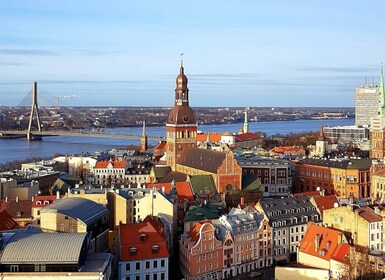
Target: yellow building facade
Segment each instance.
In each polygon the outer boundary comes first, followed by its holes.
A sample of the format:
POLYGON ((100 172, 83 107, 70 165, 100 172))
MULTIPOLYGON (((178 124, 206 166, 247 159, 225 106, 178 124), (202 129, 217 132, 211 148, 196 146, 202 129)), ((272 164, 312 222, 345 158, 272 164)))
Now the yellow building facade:
POLYGON ((339 207, 330 209, 323 211, 323 225, 325 226, 334 228, 350 234, 353 241, 354 245, 365 248, 369 248, 371 253, 379 253, 383 252, 383 226, 382 217, 373 210, 367 207, 360 207, 353 205, 339 207))

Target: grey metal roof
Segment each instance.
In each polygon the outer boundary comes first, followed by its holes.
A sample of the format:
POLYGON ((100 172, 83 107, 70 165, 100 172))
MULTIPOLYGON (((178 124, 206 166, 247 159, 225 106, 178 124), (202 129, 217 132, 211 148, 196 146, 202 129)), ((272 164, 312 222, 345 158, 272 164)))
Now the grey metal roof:
POLYGON ((53 211, 57 211, 57 212, 82 221, 86 224, 89 225, 95 222, 104 216, 108 214, 107 208, 102 205, 90 200, 82 198, 67 198, 65 199, 57 200, 52 204, 45 207, 41 209, 41 213, 53 211))
POLYGON ((37 233, 32 235, 10 241, 6 246, 0 260, 1 264, 14 264, 21 263, 25 264, 40 263, 50 264, 61 263, 77 263, 79 259, 80 253, 84 242, 85 242, 87 234, 85 233, 37 233))
POLYGON ((220 219, 223 224, 229 229, 234 236, 257 231, 264 216, 256 211, 253 213, 247 213, 246 211, 236 208, 232 208, 228 214, 221 217, 220 219))
POLYGON ((259 201, 260 204, 269 221, 270 225, 274 221, 285 221, 286 226, 290 226, 298 224, 305 224, 309 221, 313 220, 313 218, 316 214, 318 220, 320 217, 317 211, 315 206, 311 204, 308 197, 304 196, 300 197, 290 197, 277 199, 269 198, 265 198, 259 201), (303 219, 306 215, 307 219, 303 219))

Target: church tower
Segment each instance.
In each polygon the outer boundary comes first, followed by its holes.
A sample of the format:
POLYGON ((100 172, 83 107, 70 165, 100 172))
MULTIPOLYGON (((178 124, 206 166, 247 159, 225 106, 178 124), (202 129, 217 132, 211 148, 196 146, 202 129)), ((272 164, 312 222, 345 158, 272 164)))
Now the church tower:
POLYGON ((166 133, 167 147, 166 149, 167 165, 171 166, 172 170, 176 171, 176 163, 183 151, 187 148, 196 148, 197 144, 196 138, 197 134, 197 126, 194 113, 189 104, 189 91, 187 87, 188 79, 184 73, 183 60, 181 60, 180 74, 176 77, 176 83, 174 107, 171 110, 168 116, 166 127, 166 133))
POLYGON ((323 125, 321 125, 320 133, 317 141, 316 142, 316 149, 315 156, 320 157, 324 157, 326 152, 328 143, 325 137, 323 129, 323 125))

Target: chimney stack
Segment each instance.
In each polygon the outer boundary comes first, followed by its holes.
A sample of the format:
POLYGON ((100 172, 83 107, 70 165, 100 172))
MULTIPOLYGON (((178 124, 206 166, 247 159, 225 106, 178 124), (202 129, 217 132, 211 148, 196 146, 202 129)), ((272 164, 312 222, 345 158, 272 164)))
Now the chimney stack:
POLYGON ((57 200, 60 199, 60 193, 57 189, 56 194, 56 198, 57 200))
POLYGON ((314 240, 315 252, 318 252, 319 248, 319 234, 317 234, 314 236, 314 240))
POLYGON ((16 202, 19 202, 19 198, 20 197, 16 196, 16 202))
POLYGON ((245 199, 243 195, 241 198, 241 200, 240 205, 243 206, 245 206, 245 199))

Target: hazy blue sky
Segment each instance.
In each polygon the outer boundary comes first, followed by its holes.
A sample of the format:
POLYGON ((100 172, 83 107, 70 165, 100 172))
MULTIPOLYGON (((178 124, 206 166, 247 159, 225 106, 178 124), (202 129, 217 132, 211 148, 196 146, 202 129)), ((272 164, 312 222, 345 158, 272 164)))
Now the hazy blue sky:
POLYGON ((78 95, 77 99, 65 100, 68 105, 172 106, 175 86, 175 78, 179 71, 179 53, 184 51, 185 71, 189 79, 190 101, 191 106, 354 106, 354 88, 363 84, 366 75, 371 84, 373 75, 378 82, 380 64, 385 56, 385 0, 359 0, 280 0, 268 1, 257 0, 127 1, 82 1, 76 0, 51 1, 14 0, 2 1, 0 11, 0 105, 17 105, 30 89, 33 80, 37 80, 42 91, 55 95, 78 95))

